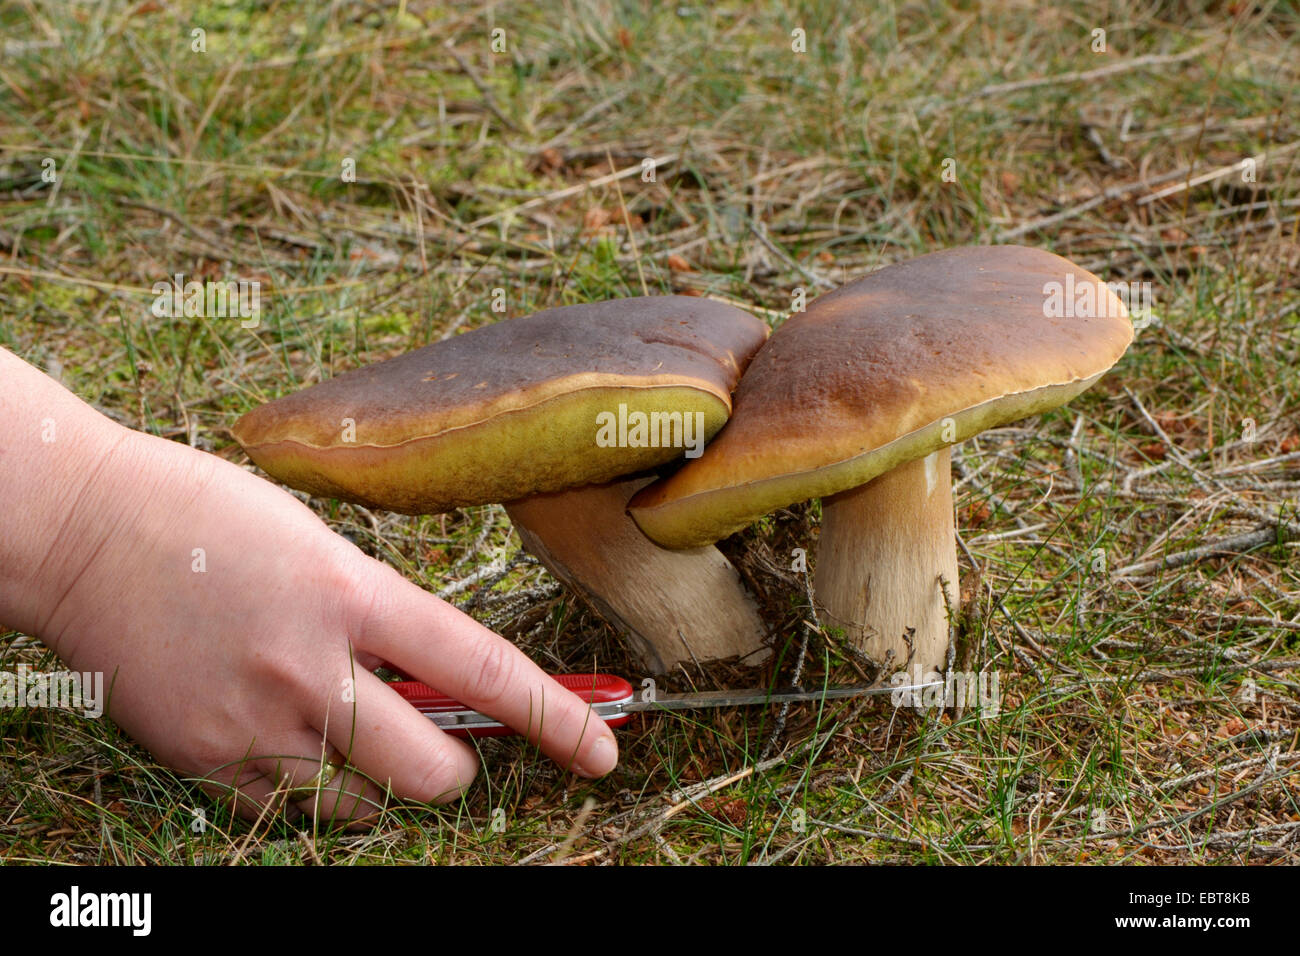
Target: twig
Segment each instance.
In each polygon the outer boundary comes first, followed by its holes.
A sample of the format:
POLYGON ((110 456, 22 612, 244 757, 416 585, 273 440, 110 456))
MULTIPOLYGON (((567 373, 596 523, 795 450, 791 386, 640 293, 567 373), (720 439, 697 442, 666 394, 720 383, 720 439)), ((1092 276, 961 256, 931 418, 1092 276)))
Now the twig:
MULTIPOLYGON (((995 604, 1020 637, 1051 664, 1073 674, 1079 673, 1060 662, 1042 648, 1022 625, 1014 618, 988 580, 984 579, 987 590, 995 604)), ((1013 645, 1013 652, 1025 662, 1041 685, 1046 685, 1047 681, 1035 663, 1013 645)), ((967 546, 961 535, 957 532, 956 539, 961 549, 973 566, 978 569, 980 566, 967 546)))
POLYGON ((552 865, 562 863, 579 837, 587 819, 596 805, 596 801, 591 797, 587 797, 572 824, 566 837, 557 848, 556 859, 552 861, 552 865))
MULTIPOLYGON (((1129 71, 1155 66, 1167 66, 1196 58, 1204 52, 1208 44, 1203 44, 1195 48, 1178 54, 1148 54, 1091 70, 1070 72, 1049 76, 987 85, 969 94, 959 97, 955 102, 960 102, 1006 94, 1049 85, 1090 82, 1129 71)), ((948 105, 940 101, 933 105, 948 105)))
POLYGON ((832 281, 813 272, 795 260, 769 238, 766 228, 762 223, 755 221, 750 223, 750 228, 753 233, 765 247, 790 267, 801 274, 812 283, 825 289, 836 289, 836 284, 832 281))
MULTIPOLYGON (((469 224, 468 230, 476 229, 502 218, 573 196, 612 182, 639 174, 642 169, 641 163, 616 172, 599 177, 588 182, 558 190, 535 198, 518 205, 478 219, 469 224)), ((679 158, 677 154, 667 154, 659 157, 653 157, 652 161, 656 168, 673 163, 679 158)), ((542 260, 542 265, 549 267, 554 265, 551 259, 542 260)))
POLYGON ((1151 179, 1110 187, 1088 200, 1051 215, 1023 224, 1013 229, 999 231, 998 236, 1000 242, 1006 242, 1073 218, 1107 202, 1122 198, 1168 181, 1185 178, 1191 167, 1185 167, 1161 175, 1151 179))
MULTIPOLYGON (((1228 176, 1242 169, 1243 165, 1247 160, 1242 159, 1216 168, 1195 177, 1190 178, 1138 199, 1137 206, 1143 206, 1202 184, 1228 176)), ((1258 153, 1248 159, 1255 164, 1262 164, 1270 156, 1275 158, 1286 155, 1300 148, 1300 140, 1272 150, 1258 153)))
POLYGON ((1292 761, 1300 759, 1300 752, 1290 752, 1283 754, 1267 754, 1213 767, 1158 784, 1158 789, 1163 793, 1168 793, 1204 779, 1267 763, 1271 767, 1284 760, 1292 761))
MULTIPOLYGON (((816 613, 815 603, 810 576, 805 568, 803 573, 805 590, 813 623, 805 621, 802 638, 791 681, 795 685, 800 685, 811 631, 814 626, 820 632, 821 626, 816 613)), ((767 758, 784 731, 792 701, 785 701, 781 706, 775 721, 773 730, 760 754, 760 759, 767 758)))
POLYGON ((464 56, 454 46, 449 39, 443 44, 444 48, 453 59, 479 92, 487 109, 505 126, 513 132, 525 132, 531 135, 533 130, 521 130, 518 124, 503 112, 497 104, 489 88, 478 73, 464 56))
POLYGON ((1180 567, 1210 556, 1223 555, 1238 556, 1254 548, 1277 542, 1282 543, 1293 537, 1284 525, 1275 525, 1219 539, 1197 547, 1173 554, 1127 566, 1114 572, 1117 578, 1129 578, 1164 569, 1180 567))
MULTIPOLYGON (((603 855, 613 848, 650 834, 657 833, 670 819, 689 807, 695 806, 698 799, 715 792, 758 773, 764 772, 784 762, 785 757, 777 757, 763 761, 732 774, 714 778, 667 797, 678 801, 617 838, 604 847, 582 856, 569 859, 567 865, 589 861, 603 855)), ((540 851, 528 859, 532 860, 544 856, 546 851, 540 851)))

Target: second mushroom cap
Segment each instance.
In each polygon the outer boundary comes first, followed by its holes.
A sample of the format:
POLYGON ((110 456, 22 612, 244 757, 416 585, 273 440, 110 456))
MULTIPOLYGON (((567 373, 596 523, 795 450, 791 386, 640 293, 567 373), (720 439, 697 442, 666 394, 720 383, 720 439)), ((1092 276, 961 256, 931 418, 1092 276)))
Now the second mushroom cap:
POLYGON ((710 544, 781 507, 855 488, 901 465, 990 428, 1062 405, 1091 385, 1122 356, 1134 334, 1123 304, 1097 277, 1059 256, 1030 247, 959 247, 893 265, 817 299, 782 325, 755 357, 734 395, 734 415, 704 456, 638 493, 630 503, 631 514, 648 537, 670 548, 710 544), (1048 289, 1053 282, 1082 294, 1057 310, 1048 289))

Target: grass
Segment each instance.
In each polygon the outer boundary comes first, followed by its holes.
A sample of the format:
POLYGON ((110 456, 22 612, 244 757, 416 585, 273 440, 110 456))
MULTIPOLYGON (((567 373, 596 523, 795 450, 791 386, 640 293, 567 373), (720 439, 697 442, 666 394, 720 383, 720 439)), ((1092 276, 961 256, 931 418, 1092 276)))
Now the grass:
MULTIPOLYGON (((966 441, 953 455, 965 598, 959 664, 1000 674, 999 713, 897 711, 880 699, 796 707, 639 718, 621 733, 622 765, 605 781, 578 782, 517 741, 485 742, 486 773, 460 805, 394 807, 368 835, 230 819, 105 722, 53 711, 0 711, 0 860, 65 863, 682 862, 1296 863, 1300 858, 1300 697, 1300 564, 1295 536, 1300 475, 1300 200, 1295 96, 1300 18, 1292 4, 901 3, 863 13, 846 4, 636 4, 573 0, 562 5, 203 3, 12 4, 0 12, 0 341, 121 422, 243 462, 227 428, 243 410, 311 382, 494 320, 497 289, 511 317, 562 304, 669 291, 717 296, 779 323, 800 287, 810 295, 889 263, 950 245, 1014 241, 1050 248, 1108 279, 1152 283, 1156 316, 1111 375, 1063 410, 966 441), (153 319, 150 287, 174 274, 261 281, 262 325, 249 331, 230 319, 153 319), (1252 182, 1231 165, 1263 152, 1252 182), (492 29, 505 30, 506 52, 491 52, 492 29), (643 182, 643 159, 666 157, 643 182)), ((528 561, 449 595, 549 667, 636 672, 617 636, 528 561)), ((436 593, 519 550, 500 508, 413 519, 313 499, 329 526, 436 593)), ((803 646, 810 678, 853 679, 854 658, 810 624, 804 581, 787 569, 792 548, 814 549, 816 504, 784 511, 725 543, 787 641, 779 673, 788 677, 803 646)), ((670 687, 752 686, 772 677, 723 665, 672 676, 670 687)), ((2 667, 59 665, 30 637, 0 637, 2 667)))

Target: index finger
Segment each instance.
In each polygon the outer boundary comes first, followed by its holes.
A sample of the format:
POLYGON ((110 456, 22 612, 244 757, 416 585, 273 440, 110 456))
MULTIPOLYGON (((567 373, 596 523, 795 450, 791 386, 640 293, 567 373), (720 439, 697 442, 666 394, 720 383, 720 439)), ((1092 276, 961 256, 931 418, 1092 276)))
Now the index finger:
POLYGON ((389 567, 381 565, 376 598, 355 639, 358 648, 381 657, 442 692, 524 734, 560 765, 588 777, 603 776, 616 766, 618 753, 614 734, 580 697, 560 685, 514 646, 452 606, 415 586, 389 567))

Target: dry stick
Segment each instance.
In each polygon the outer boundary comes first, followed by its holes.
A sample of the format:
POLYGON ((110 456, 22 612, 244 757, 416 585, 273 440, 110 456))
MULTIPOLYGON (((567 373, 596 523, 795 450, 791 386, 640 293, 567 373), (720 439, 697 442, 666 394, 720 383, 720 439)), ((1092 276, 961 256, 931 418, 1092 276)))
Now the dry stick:
POLYGON ((460 610, 467 611, 476 606, 485 614, 481 621, 488 629, 499 632, 510 622, 521 616, 526 611, 561 594, 563 589, 559 582, 551 581, 549 583, 527 588, 512 590, 504 594, 495 594, 479 601, 477 597, 488 589, 483 588, 472 598, 457 604, 460 610))
MULTIPOLYGON (((847 834, 865 837, 889 842, 905 844, 917 848, 934 850, 945 855, 950 855, 948 850, 937 840, 905 837, 880 831, 860 829, 829 821, 809 819, 809 824, 847 834)), ((991 850, 1005 848, 1005 844, 964 844, 958 849, 965 850, 991 850)))
MULTIPOLYGON (((1059 662, 1054 656, 1049 654, 1034 639, 1029 633, 1011 614, 989 581, 985 578, 985 583, 989 593, 998 608, 1020 637, 1052 665, 1077 676, 1077 671, 1059 662)), ((1035 663, 1022 651, 1017 653, 1018 649, 1013 645, 1013 653, 1027 664, 1040 684, 1045 686, 1048 682, 1035 663)), ((978 569, 980 566, 959 533, 956 533, 956 539, 961 549, 973 566, 978 569)))
POLYGON ((507 610, 512 607, 522 609, 530 605, 533 600, 540 598, 548 598, 561 590, 559 583, 553 581, 528 588, 516 588, 504 594, 492 594, 490 590, 520 567, 541 566, 539 561, 522 549, 517 549, 503 565, 499 560, 493 560, 492 565, 497 568, 496 572, 478 581, 481 586, 475 594, 458 603, 458 609, 467 610, 472 606, 485 610, 496 608, 498 614, 503 613, 498 606, 503 604, 507 610))
POLYGON ((1289 462, 1300 462, 1300 451, 1299 451, 1253 461, 1220 469, 1214 473, 1218 477, 1225 477, 1289 462))
MULTIPOLYGON (((1238 801, 1256 792, 1268 784, 1284 780, 1291 773, 1278 773, 1260 777, 1255 783, 1198 809, 1136 826, 1126 830, 1082 834, 1076 837, 1055 838, 1037 841, 1039 845, 1069 846, 1084 842, 1125 839, 1152 829, 1179 825, 1238 801)), ((931 848, 944 853, 944 848, 938 841, 904 837, 893 834, 849 827, 829 821, 809 820, 809 823, 846 833, 919 847, 931 848)), ((1004 848, 1005 844, 965 844, 959 849, 970 850, 988 850, 1004 848)), ((1059 819, 1060 813, 1052 820, 1059 819)))
POLYGON ((686 809, 696 805, 699 798, 713 793, 754 774, 763 772, 783 762, 785 757, 776 757, 758 763, 735 773, 706 781, 678 793, 682 799, 640 826, 622 835, 604 847, 567 861, 570 865, 595 859, 607 853, 611 847, 622 845, 646 835, 658 832, 666 822, 686 809))
POLYGON ((560 844, 557 851, 557 857, 552 863, 560 864, 568 855, 572 847, 579 837, 582 829, 595 806, 597 802, 588 795, 574 820, 565 839, 560 844))
POLYGON ((812 283, 826 289, 834 289, 836 284, 822 276, 816 274, 799 263, 770 239, 765 226, 759 222, 751 222, 750 229, 765 247, 790 267, 797 271, 812 283))
MULTIPOLYGON (((810 635, 814 627, 820 633, 821 625, 817 615, 811 581, 805 568, 803 573, 805 590, 809 605, 812 622, 804 622, 803 635, 796 661, 791 683, 797 686, 801 681, 810 635)), ((785 701, 779 710, 773 730, 760 754, 760 760, 768 757, 784 731, 792 701, 785 701)))
POLYGON ((1277 122, 1276 117, 1271 115, 1258 116, 1226 120, 1208 125, 1202 122, 1189 123, 1179 126, 1157 128, 1138 133, 1121 133, 1120 143, 1139 143, 1157 140, 1167 144, 1190 138, 1204 140, 1207 134, 1218 139, 1226 139, 1243 132, 1274 127, 1277 122))
MULTIPOLYGON (((1213 832, 1206 834, 1200 845, 1205 848, 1220 847, 1226 845, 1281 832, 1285 835, 1273 846, 1253 844, 1246 849, 1247 854, 1253 852, 1266 857, 1277 857, 1287 854, 1284 844, 1292 840, 1300 831, 1300 821, 1286 823, 1265 825, 1247 830, 1213 832)), ((1143 845, 1166 851, 1186 851, 1189 847, 1175 844, 1160 844, 1143 841, 1143 845)))
MULTIPOLYGON (((627 207, 617 176, 613 181, 617 194, 632 253, 641 287, 643 297, 650 294, 648 289, 636 240, 627 207)), ((617 172, 612 156, 607 149, 606 157, 612 174, 617 172)))
POLYGON ((240 67, 240 61, 232 62, 222 79, 215 94, 211 96, 203 114, 194 129, 185 148, 184 159, 193 159, 194 150, 201 138, 217 107, 228 91, 235 73, 240 67))
POLYGON ((455 571, 477 557, 489 538, 496 530, 498 514, 498 508, 490 508, 487 512, 486 519, 482 528, 469 548, 450 566, 449 571, 455 571))
MULTIPOLYGON (((1276 617, 1272 618, 1260 615, 1244 615, 1230 614, 1219 611, 1213 615, 1216 622, 1221 620, 1236 622, 1247 626, 1300 631, 1300 620, 1284 620, 1276 617)), ((1177 605, 1168 605, 1165 610, 1181 612, 1195 616, 1203 616, 1207 613, 1202 609, 1177 605)))
POLYGON ((1300 758, 1300 750, 1286 753, 1267 754, 1219 766, 1213 767, 1158 784, 1156 788, 1164 794, 1218 774, 1226 774, 1232 771, 1268 763, 1271 769, 1282 760, 1294 761, 1300 758))
MULTIPOLYGON (((1067 694, 1092 686, 1118 685, 1122 683, 1148 682, 1154 683, 1188 677, 1199 677, 1205 673, 1205 663, 1195 667, 1148 670, 1117 676, 1104 676, 1082 679, 1075 682, 1050 688, 1050 692, 1056 694, 1067 694)), ((1300 685, 1284 680, 1270 672, 1300 668, 1300 660, 1267 662, 1256 660, 1237 666, 1223 669, 1218 673, 1218 677, 1228 677, 1254 670, 1268 674, 1270 681, 1300 690, 1300 685)), ((1275 702, 1294 707, 1298 705, 1279 695, 1273 695, 1275 702)))
POLYGON ((1124 839, 1152 829, 1177 826, 1236 802, 1263 788, 1267 784, 1284 780, 1291 773, 1276 773, 1263 775, 1252 784, 1198 809, 1137 826, 1121 831, 1110 831, 1085 836, 1084 840, 1124 839))
MULTIPOLYGON (((241 72, 249 72, 286 67, 301 67, 306 68, 308 61, 320 60, 357 53, 371 52, 392 47, 405 47, 422 40, 445 34, 449 26, 446 22, 439 22, 417 32, 403 33, 387 36, 381 36, 376 39, 341 44, 333 47, 323 47, 311 51, 275 58, 239 61, 237 65, 241 72)), ((457 32, 469 25, 466 19, 450 26, 457 32)))
MULTIPOLYGON (((1017 507, 1015 502, 995 493, 990 486, 981 482, 980 477, 985 470, 997 462, 990 461, 988 466, 972 467, 966 460, 964 452, 959 451, 952 459, 954 470, 959 476, 959 481, 953 485, 968 484, 983 495, 986 501, 1009 516, 1024 531, 1029 528, 1029 522, 1017 507)), ((1067 560, 1071 560, 1072 556, 1048 540, 1041 543, 1043 548, 1067 560)), ((1025 510, 1032 511, 1035 505, 1025 510)))
POLYGON ((1005 242, 1076 217, 1100 205, 1149 188, 1154 185, 1186 177, 1192 167, 1184 167, 1147 180, 1110 187, 1088 200, 1059 212, 1021 225, 1013 229, 999 232, 998 237, 999 242, 1005 242))
POLYGON ((1219 496, 1208 496, 1200 500, 1194 500, 1181 511, 1183 512, 1171 520, 1168 516, 1162 519, 1163 529, 1146 546, 1142 553, 1136 556, 1134 564, 1159 554, 1168 553, 1170 541, 1176 539, 1186 526, 1203 517, 1202 512, 1212 512, 1210 521, 1216 513, 1223 517, 1224 503, 1219 496))
POLYGON ((297 835, 298 841, 310 858, 313 865, 318 866, 323 865, 306 830, 300 830, 297 835))
MULTIPOLYGON (((58 197, 65 179, 71 174, 75 172, 82 148, 90 134, 89 128, 83 130, 76 143, 66 159, 60 174, 56 179, 49 193, 46 202, 47 215, 55 210, 58 197)), ((12 242, 11 246, 10 259, 18 258, 24 233, 21 226, 16 237, 12 242)))
POLYGON ((657 832, 670 819, 691 806, 696 806, 699 798, 706 796, 758 773, 764 772, 784 762, 785 757, 775 757, 757 763, 732 774, 712 779, 679 792, 679 801, 636 829, 625 834, 614 841, 615 845, 626 843, 652 832, 657 832))
POLYGON ((1284 521, 1278 516, 1263 511, 1241 497, 1239 490, 1225 483, 1212 473, 1210 478, 1204 477, 1178 445, 1176 445, 1160 425, 1149 413, 1138 397, 1127 386, 1123 386, 1124 391, 1155 434, 1161 439, 1177 462, 1187 469, 1196 483, 1204 490, 1211 491, 1211 483, 1236 499, 1243 512, 1267 523, 1281 525, 1293 533, 1300 533, 1300 525, 1293 525, 1284 521))
POLYGON ((107 843, 113 855, 115 863, 119 865, 127 862, 120 853, 105 814, 101 776, 99 770, 99 761, 97 757, 91 760, 91 768, 93 783, 94 802, 100 813, 101 841, 107 843))
MULTIPOLYGON (((564 188, 527 201, 521 204, 479 219, 468 224, 465 230, 473 230, 507 216, 512 215, 566 198, 615 181, 639 174, 643 167, 639 164, 624 169, 615 173, 607 174, 587 182, 564 188)), ((667 154, 659 157, 652 157, 652 162, 656 168, 673 163, 679 158, 678 154, 667 154)))
MULTIPOLYGON (((1172 185, 1154 193, 1144 196, 1136 202, 1139 207, 1185 191, 1199 185, 1222 178, 1242 169, 1248 160, 1244 159, 1218 167, 1200 175, 1172 185)), ((1260 166, 1270 155, 1275 158, 1286 155, 1300 148, 1300 141, 1296 141, 1273 150, 1256 154, 1248 159, 1260 166)))
MULTIPOLYGON (((784 755, 761 761, 738 772, 720 776, 663 796, 667 799, 675 801, 673 805, 660 813, 644 817, 642 824, 633 830, 629 830, 610 843, 610 847, 624 844, 652 832, 657 832, 665 823, 701 798, 752 775, 764 772, 786 761, 784 755)), ((619 814, 607 821, 601 826, 608 826, 621 818, 634 814, 635 810, 619 814)), ((587 857, 598 855, 608 849, 607 847, 587 857)), ((815 747, 819 741, 814 741, 815 747)))
POLYGON ((1186 61, 1201 55, 1210 44, 1206 43, 1193 49, 1177 54, 1150 54, 1087 71, 1077 71, 1049 76, 987 85, 972 93, 958 98, 957 102, 1000 95, 1048 85, 1089 81, 1151 66, 1164 66, 1186 61))
MULTIPOLYGON (((938 727, 937 732, 931 734, 930 729, 937 726, 936 719, 932 713, 927 713, 920 737, 921 746, 919 752, 909 760, 909 764, 899 778, 879 800, 873 800, 864 794, 862 796, 863 807, 853 813, 854 818, 869 810, 875 810, 879 807, 889 803, 912 779, 917 768, 926 757, 931 744, 937 741, 942 742, 945 735, 953 727, 952 723, 946 727, 938 727)), ((814 823, 819 821, 808 821, 814 823)))
POLYGON ((559 846, 556 844, 550 844, 532 852, 514 863, 520 866, 529 864, 556 850, 559 846))
POLYGON ((801 850, 821 835, 821 831, 814 828, 812 832, 802 839, 789 843, 774 855, 769 856, 765 854, 758 859, 750 862, 748 866, 763 866, 774 865, 796 850, 801 850))
POLYGON ((488 564, 481 566, 464 578, 453 582, 435 593, 438 598, 445 601, 472 586, 488 578, 495 576, 497 580, 512 567, 511 559, 503 554, 488 564))
POLYGON ((653 836, 656 846, 660 849, 673 865, 680 866, 684 865, 683 861, 674 849, 660 833, 656 832, 653 836))
POLYGON ((1070 437, 1066 445, 1066 453, 1064 457, 1066 469, 1076 489, 1082 491, 1084 482, 1082 477, 1078 443, 1084 424, 1084 414, 1078 413, 1070 437))
POLYGON ((1123 169, 1123 164, 1116 160, 1107 148, 1098 130, 1097 125, 1084 118, 1080 110, 1080 123, 1087 138, 1097 151, 1099 156, 1106 165, 1113 169, 1123 169))
MULTIPOLYGON (((82 151, 80 155, 89 157, 192 166, 201 168, 208 167, 264 175, 308 177, 321 180, 338 180, 338 171, 319 171, 290 167, 278 167, 248 163, 237 163, 150 154, 142 154, 113 150, 82 151)), ((43 154, 50 152, 48 146, 7 143, 3 148, 8 152, 34 152, 43 154)), ((361 184, 393 186, 397 183, 392 180, 357 177, 356 182, 361 184)))
MULTIPOLYGON (((536 147, 529 145, 516 147, 520 152, 539 153, 557 146, 564 141, 573 133, 578 130, 587 128, 587 123, 601 113, 620 102, 628 96, 633 87, 629 86, 597 103, 588 109, 553 137, 536 147)), ((575 151, 566 151, 571 158, 575 151)), ((608 146, 604 149, 608 153, 608 146)))
MULTIPOLYGON (((235 263, 257 267, 265 265, 265 260, 260 258, 256 260, 241 256, 223 243, 222 239, 215 234, 194 224, 187 218, 171 210, 145 202, 127 199, 117 199, 117 205, 142 209, 172 221, 210 247, 210 252, 215 252, 217 257, 235 263)), ((291 265, 300 261, 284 257, 279 257, 272 260, 275 264, 291 265)), ((319 248, 319 244, 313 244, 315 248, 319 248)))
MULTIPOLYGON (((1279 514, 1271 514, 1252 505, 1241 496, 1238 490, 1226 484, 1216 476, 1208 479, 1199 472, 1191 461, 1169 437, 1165 431, 1146 409, 1142 401, 1125 385, 1123 390, 1155 435, 1160 438, 1178 464, 1187 470, 1194 482, 1207 492, 1213 492, 1215 486, 1236 500, 1244 512, 1265 523, 1265 527, 1245 535, 1239 535, 1183 553, 1191 556, 1179 562, 1184 564, 1203 556, 1224 545, 1235 543, 1238 538, 1252 539, 1262 533, 1266 537, 1251 546, 1258 546, 1275 537, 1280 540, 1300 536, 1300 526, 1287 521, 1279 514), (1206 553, 1205 548, 1212 549, 1206 553)), ((1151 562, 1145 562, 1121 570, 1120 576, 1132 576, 1133 570, 1151 562)), ((1159 560, 1168 561, 1169 557, 1159 560)))
POLYGON ((1156 436, 1164 443, 1173 458, 1189 472, 1194 482, 1207 492, 1211 490, 1209 481, 1201 475, 1179 447, 1173 442, 1160 424, 1153 418, 1139 398, 1126 386, 1122 386, 1125 393, 1156 436))
POLYGON ((442 45, 480 93, 484 104, 493 115, 508 129, 514 132, 523 132, 530 136, 534 133, 531 127, 522 131, 518 124, 504 113, 496 103, 491 90, 484 82, 472 65, 454 47, 450 39, 442 45))
MULTIPOLYGON (((783 847, 773 855, 769 855, 765 849, 758 859, 750 861, 749 866, 764 866, 773 865, 797 850, 801 850, 814 840, 822 836, 822 831, 815 827, 802 839, 795 840, 783 847)), ((814 791, 826 786, 849 782, 858 784, 851 773, 833 774, 829 780, 813 781, 814 791)), ((782 786, 776 792, 777 796, 791 793, 802 784, 796 783, 782 786)))
POLYGON ((1295 537, 1284 525, 1267 527, 1219 539, 1188 550, 1127 566, 1116 571, 1116 577, 1129 578, 1164 569, 1180 567, 1210 556, 1221 555, 1239 555, 1253 548, 1276 542, 1282 543, 1295 537))

